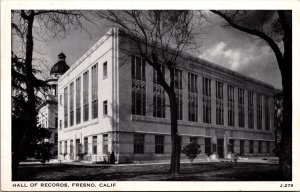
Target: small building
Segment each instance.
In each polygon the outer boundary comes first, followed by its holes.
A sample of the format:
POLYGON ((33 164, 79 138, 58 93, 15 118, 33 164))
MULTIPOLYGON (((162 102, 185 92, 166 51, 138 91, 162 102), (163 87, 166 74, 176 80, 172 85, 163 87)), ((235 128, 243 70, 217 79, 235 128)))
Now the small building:
POLYGON ((54 144, 54 145, 51 150, 52 154, 57 157, 57 147, 58 135, 57 131, 58 125, 58 112, 57 103, 58 105, 57 98, 57 84, 58 78, 62 76, 69 68, 69 67, 66 63, 65 59, 66 57, 63 52, 58 55, 59 60, 51 69, 50 74, 51 78, 47 79, 46 81, 48 85, 48 89, 45 101, 40 104, 37 109, 38 111, 38 124, 42 127, 50 130, 51 132, 51 136, 48 141, 50 143, 54 144))
MULTIPOLYGON (((58 79, 58 118, 59 124, 58 137, 60 158, 67 160, 84 160, 93 162, 106 161, 113 152, 118 163, 150 161, 169 159, 171 152, 170 119, 169 102, 166 94, 157 82, 156 75, 151 66, 146 63, 139 55, 137 49, 128 36, 118 29, 113 28, 94 45, 63 75, 58 79)), ((201 147, 201 155, 197 158, 205 158, 215 156, 219 158, 229 158, 231 153, 249 157, 266 156, 273 155, 274 141, 273 133, 274 125, 274 111, 273 102, 274 88, 270 85, 201 59, 182 54, 178 60, 178 67, 175 71, 176 77, 176 91, 178 102, 178 128, 183 146, 196 140, 201 147)))

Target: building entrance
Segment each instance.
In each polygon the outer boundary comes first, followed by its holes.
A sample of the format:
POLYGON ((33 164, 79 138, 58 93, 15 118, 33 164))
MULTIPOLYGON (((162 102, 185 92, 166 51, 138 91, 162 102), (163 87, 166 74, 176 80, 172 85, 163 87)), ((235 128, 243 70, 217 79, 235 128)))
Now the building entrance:
POLYGON ((217 139, 217 153, 219 158, 224 158, 224 139, 217 139))

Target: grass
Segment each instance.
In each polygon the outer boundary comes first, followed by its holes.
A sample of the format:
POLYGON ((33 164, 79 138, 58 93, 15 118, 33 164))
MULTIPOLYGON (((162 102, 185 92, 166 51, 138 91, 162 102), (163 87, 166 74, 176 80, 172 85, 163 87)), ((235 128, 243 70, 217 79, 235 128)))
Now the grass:
POLYGON ((278 165, 274 164, 252 163, 215 162, 211 163, 206 163, 184 164, 181 165, 181 174, 176 176, 171 176, 167 174, 170 165, 163 164, 155 165, 137 165, 115 166, 83 165, 59 164, 48 164, 44 165, 40 164, 30 165, 20 165, 18 173, 19 173, 18 181, 103 181, 107 180, 112 181, 186 181, 277 181, 281 180, 278 170, 278 165))

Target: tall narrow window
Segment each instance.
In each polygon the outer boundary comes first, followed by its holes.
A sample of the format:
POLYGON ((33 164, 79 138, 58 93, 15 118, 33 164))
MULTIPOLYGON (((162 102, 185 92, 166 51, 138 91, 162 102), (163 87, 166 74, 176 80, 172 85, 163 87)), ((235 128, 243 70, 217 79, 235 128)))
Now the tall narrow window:
POLYGON ((190 121, 197 122, 198 120, 198 98, 197 81, 197 75, 196 75, 189 73, 188 74, 188 120, 190 121))
POLYGON ((211 138, 205 138, 205 155, 206 153, 209 157, 211 154, 211 138))
POLYGON ((257 94, 257 129, 262 129, 262 96, 261 94, 257 94))
POLYGON ((270 130, 270 116, 269 112, 270 114, 269 107, 269 98, 267 95, 265 98, 265 128, 266 130, 270 130))
POLYGON ((234 153, 234 140, 232 139, 229 140, 229 144, 228 148, 231 153, 234 153))
POLYGON ((182 120, 182 103, 183 105, 182 96, 182 71, 178 69, 175 69, 174 72, 174 85, 176 97, 177 107, 177 118, 178 120, 182 120))
POLYGON ((249 148, 249 153, 253 153, 254 149, 253 151, 254 147, 254 142, 255 141, 251 140, 249 142, 250 147, 249 145, 250 150, 249 148))
POLYGON ((64 141, 64 154, 67 154, 67 141, 64 141))
POLYGON ((92 118, 94 119, 98 117, 98 64, 95 64, 92 68, 92 118))
POLYGON ((59 142, 59 154, 62 154, 62 142, 59 142))
POLYGON ((107 76, 107 62, 104 62, 103 65, 103 78, 106 78, 107 76))
POLYGON ((65 87, 64 90, 64 128, 67 128, 68 126, 68 87, 65 87))
POLYGON ((60 122, 60 126, 59 124, 60 130, 62 130, 62 120, 58 121, 60 122))
POLYGON ((74 124, 74 85, 73 81, 70 85, 70 126, 73 126, 74 124))
POLYGON ((235 125, 235 121, 234 106, 234 86, 228 85, 227 85, 228 105, 228 124, 229 126, 233 126, 235 125))
POLYGON ((262 153, 262 141, 258 141, 258 153, 262 153))
POLYGON ((83 122, 88 121, 89 117, 89 74, 87 70, 83 75, 83 110, 84 108, 83 115, 83 122))
POLYGON ((58 128, 58 117, 55 117, 55 128, 58 128))
POLYGON ((223 91, 223 83, 216 81, 216 124, 219 125, 223 125, 224 123, 224 112, 223 91))
POLYGON ((73 154, 74 152, 73 140, 70 140, 70 154, 73 154))
POLYGON ((144 152, 144 135, 142 134, 135 134, 134 137, 134 153, 137 154, 143 154, 144 152))
POLYGON ((107 100, 106 100, 104 101, 103 102, 103 116, 107 116, 108 115, 108 111, 107 100))
POLYGON ((164 152, 164 136, 162 135, 155 135, 155 153, 158 154, 163 154, 164 152))
POLYGON ((245 113, 244 109, 245 111, 244 104, 244 89, 238 88, 238 117, 239 127, 245 127, 245 113))
POLYGON ((211 79, 210 79, 203 77, 203 122, 206 123, 211 123, 211 79))
POLYGON ((253 129, 254 127, 254 101, 253 97, 254 93, 250 91, 248 91, 248 128, 253 129))
POLYGON ((104 134, 103 137, 103 154, 108 154, 108 134, 104 134))
POLYGON ((243 155, 244 153, 244 140, 240 140, 240 154, 243 155))
POLYGON ((132 56, 132 104, 132 114, 137 115, 141 115, 145 116, 146 114, 146 86, 145 67, 146 63, 145 60, 139 57, 132 56))
POLYGON ((81 121, 81 77, 78 77, 76 80, 76 122, 78 125, 81 121))
POLYGON ((93 154, 97 154, 97 136, 93 136, 92 140, 93 138, 92 143, 92 152, 93 154))
MULTIPOLYGON (((156 70, 154 70, 153 73, 153 117, 165 118, 165 93, 163 88, 162 85, 159 84, 156 70)), ((161 65, 161 69, 160 67, 163 77, 165 73, 165 66, 161 65)))
POLYGON ((86 153, 87 155, 88 151, 88 139, 86 136, 84 139, 84 153, 86 153))

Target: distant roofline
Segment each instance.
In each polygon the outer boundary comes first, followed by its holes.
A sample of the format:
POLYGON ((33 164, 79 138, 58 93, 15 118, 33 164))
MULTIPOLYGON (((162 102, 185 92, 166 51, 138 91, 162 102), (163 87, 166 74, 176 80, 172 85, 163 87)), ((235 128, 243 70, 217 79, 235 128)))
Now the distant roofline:
MULTIPOLYGON (((238 77, 255 83, 272 89, 274 90, 277 89, 273 86, 267 83, 252 77, 250 77, 241 73, 225 67, 211 62, 199 57, 194 56, 189 53, 185 52, 181 53, 181 56, 192 60, 197 62, 198 64, 202 64, 215 69, 220 70, 238 77)), ((115 27, 110 29, 109 29, 107 33, 106 33, 93 45, 66 71, 58 80, 58 84, 63 79, 72 71, 85 59, 91 54, 108 39, 109 35, 111 35, 113 31, 120 31, 129 36, 131 36, 130 35, 120 28, 115 27)))

